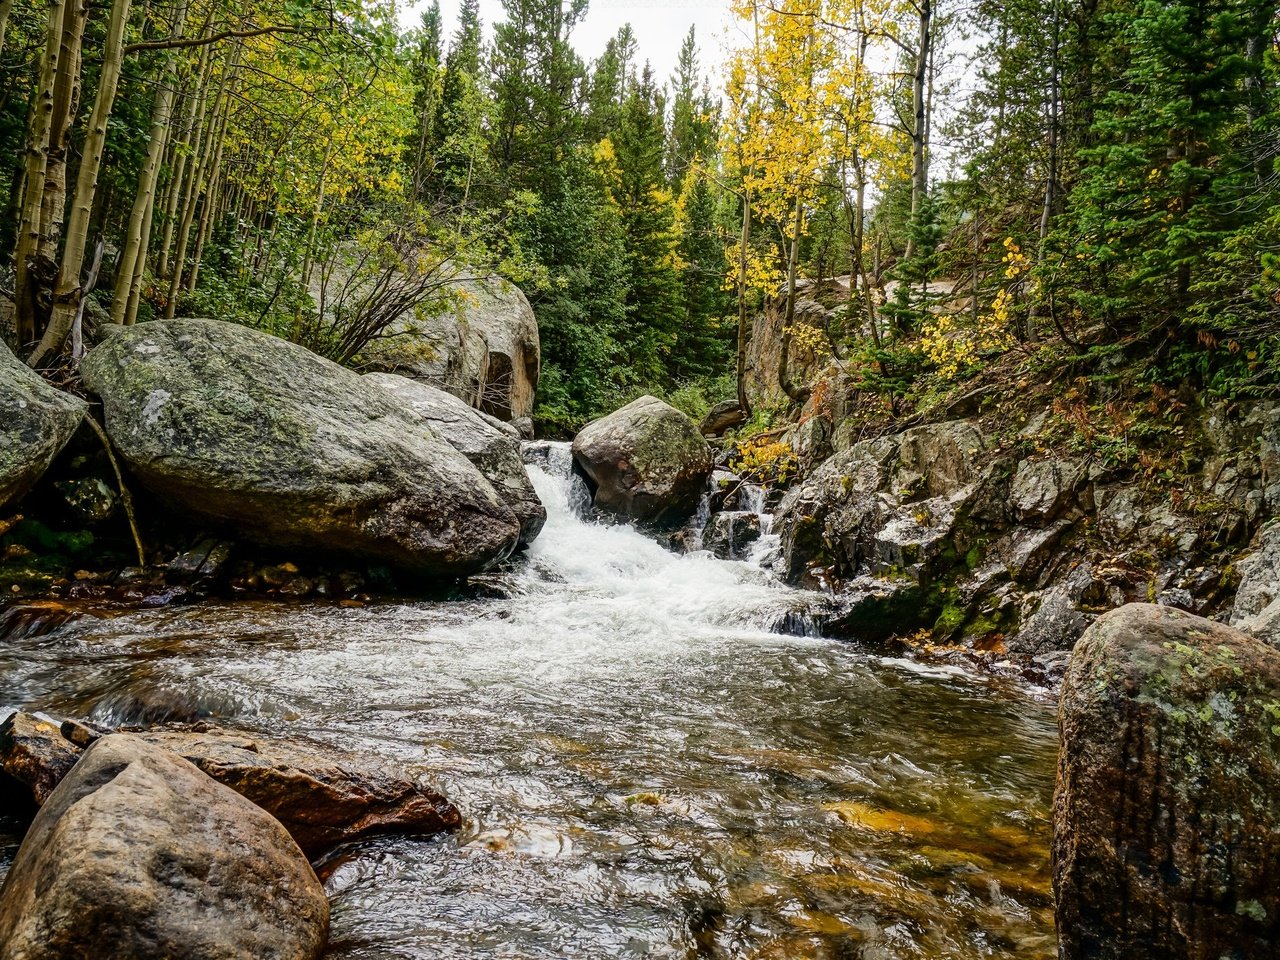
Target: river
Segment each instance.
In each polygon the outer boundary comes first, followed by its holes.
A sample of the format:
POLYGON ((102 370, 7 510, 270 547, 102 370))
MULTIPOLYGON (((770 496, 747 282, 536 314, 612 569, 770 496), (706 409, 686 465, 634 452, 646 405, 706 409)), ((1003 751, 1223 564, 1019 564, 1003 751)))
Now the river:
MULTIPOLYGON (((193 713, 264 734, 289 733, 384 757, 429 777, 458 803, 466 819, 459 835, 428 840, 385 838, 337 851, 318 865, 332 900, 331 958, 851 958, 881 960, 1055 957, 1047 848, 1056 741, 1052 702, 1019 685, 878 655, 852 644, 772 632, 807 600, 752 563, 672 554, 630 527, 585 523, 570 506, 576 495, 561 450, 552 449, 554 468, 528 468, 549 515, 545 531, 492 598, 345 607, 328 603, 214 603, 86 618, 0 647, 0 715, 19 707, 119 724, 193 713)), ((0 819, 0 870, 12 859, 18 827, 0 819)))

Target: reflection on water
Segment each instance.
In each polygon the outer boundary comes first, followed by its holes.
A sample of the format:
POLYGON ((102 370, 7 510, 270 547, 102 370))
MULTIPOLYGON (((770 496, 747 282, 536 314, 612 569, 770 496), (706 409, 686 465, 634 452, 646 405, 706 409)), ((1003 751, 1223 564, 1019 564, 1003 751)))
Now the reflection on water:
MULTIPOLYGON (((513 579, 511 599, 347 608, 325 605, 216 604, 82 621, 0 648, 0 703, 117 722, 209 716, 262 732, 293 732, 387 757, 430 776, 460 804, 467 821, 459 836, 429 841, 389 837, 336 852, 320 865, 333 902, 332 958, 597 957, 1047 958, 1056 956, 1048 884, 1048 824, 1055 746, 1052 707, 1019 689, 870 655, 850 645, 772 634, 767 627, 805 600, 747 564, 672 555, 628 528, 584 524, 567 507, 565 478, 530 468, 550 513, 547 529, 513 579)), ((11 854, 0 820, 0 859, 11 854)))

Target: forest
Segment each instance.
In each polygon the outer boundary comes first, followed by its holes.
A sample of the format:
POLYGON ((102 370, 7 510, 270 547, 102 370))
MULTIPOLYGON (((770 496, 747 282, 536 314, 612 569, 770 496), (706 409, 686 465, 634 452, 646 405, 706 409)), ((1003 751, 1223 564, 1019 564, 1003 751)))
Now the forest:
MULTIPOLYGON (((536 419, 542 432, 563 433, 645 391, 699 413, 741 384, 751 315, 772 297, 784 314, 784 335, 823 353, 861 389, 895 405, 924 377, 955 381, 1012 350, 1037 356, 1047 379, 1104 378, 1122 367, 1155 387, 1191 382, 1220 396, 1253 395, 1274 389, 1280 318, 1280 119, 1275 4, 1261 0, 979 0, 734 0, 724 69, 708 74, 702 47, 726 41, 688 34, 672 77, 656 77, 627 27, 588 63, 573 43, 587 0, 507 0, 499 23, 481 24, 476 0, 464 2, 456 31, 445 37, 437 3, 406 33, 391 2, 5 1, 0 8, 0 157, 2 287, 13 299, 11 341, 32 366, 50 371, 78 353, 85 323, 204 315, 264 328, 350 366, 406 312, 446 310, 463 271, 505 276, 526 290, 540 320, 544 364, 536 419), (794 318, 797 282, 851 276, 846 305, 820 329, 794 318), (961 309, 937 310, 940 277, 961 309)), ((783 366, 777 387, 797 404, 809 393, 783 366)))

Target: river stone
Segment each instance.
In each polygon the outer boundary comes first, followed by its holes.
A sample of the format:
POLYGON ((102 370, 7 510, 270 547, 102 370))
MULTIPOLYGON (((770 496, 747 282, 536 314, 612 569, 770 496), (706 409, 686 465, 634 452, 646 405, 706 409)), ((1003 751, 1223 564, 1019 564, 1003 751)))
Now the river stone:
POLYGON ((486 568, 511 554, 521 534, 518 519, 474 466, 377 384, 281 339, 234 324, 208 320, 151 321, 125 329, 92 351, 81 366, 86 384, 103 399, 108 434, 126 462, 145 485, 183 511, 234 526, 240 535, 273 546, 310 548, 351 555, 426 575, 463 576, 486 568))
POLYGON ((461 823, 460 811, 442 795, 378 762, 348 757, 295 741, 266 740, 239 733, 220 731, 192 732, 176 731, 142 733, 140 738, 184 757, 213 779, 244 796, 279 820, 307 855, 314 857, 338 844, 370 835, 392 833, 432 834, 457 829, 461 823))
POLYGON ((40 810, 20 848, 0 895, 0 960, 157 960, 176 957, 192 960, 307 960, 320 956, 327 938, 328 907, 324 891, 301 851, 277 821, 233 791, 217 783, 182 758, 130 735, 113 735, 93 744, 40 810))
POLYGON ((10 780, 29 791, 36 805, 43 805, 55 788, 80 758, 81 750, 63 738, 58 725, 34 715, 15 711, 0 726, 0 771, 10 780))
POLYGON ((518 432, 511 426, 479 412, 454 395, 429 385, 394 374, 370 373, 364 379, 376 383, 393 394, 398 403, 422 417, 433 431, 466 457, 487 479, 521 522, 521 542, 530 543, 537 537, 546 520, 546 511, 530 481, 522 459, 518 432))
POLYGON ((1062 960, 1251 960, 1277 957, 1280 943, 1280 652, 1234 629, 1171 608, 1130 603, 1099 618, 1076 645, 1063 686, 1059 718, 1061 741, 1054 819, 1054 889, 1062 960))
POLYGON ((56 389, 15 357, 6 345, 0 340, 0 510, 7 509, 31 489, 71 438, 84 417, 87 406, 84 401, 56 389))
POLYGON ((737 399, 720 402, 712 407, 704 417, 699 426, 700 431, 706 436, 719 436, 729 430, 740 426, 746 419, 746 413, 740 406, 737 399))
POLYGON ((708 445, 698 428, 684 413, 648 394, 583 427, 572 444, 573 458, 594 484, 594 502, 597 507, 642 522, 679 522, 695 511, 713 467, 708 445))
MULTIPOLYGON (((200 728, 137 733, 132 735, 183 757, 215 780, 232 789, 278 819, 308 856, 315 856, 343 842, 377 834, 396 833, 427 835, 457 829, 461 823, 460 811, 441 794, 379 762, 351 756, 295 740, 266 739, 235 731, 200 728)), ((84 726, 67 720, 59 727, 36 716, 18 712, 0 726, 0 770, 29 791, 39 806, 80 757, 86 738, 98 736, 84 726)))

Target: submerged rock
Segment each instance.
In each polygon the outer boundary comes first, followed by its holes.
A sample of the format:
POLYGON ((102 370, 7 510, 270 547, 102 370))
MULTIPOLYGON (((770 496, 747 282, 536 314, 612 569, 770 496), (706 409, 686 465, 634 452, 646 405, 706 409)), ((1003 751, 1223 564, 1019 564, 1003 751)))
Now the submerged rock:
POLYGON ((84 417, 87 406, 84 401, 56 389, 15 357, 4 343, 0 341, 0 510, 4 510, 30 490, 69 441, 84 417))
POLYGON ((713 467, 708 444, 695 424, 680 411, 653 396, 644 396, 582 428, 571 446, 577 463, 594 485, 594 502, 597 507, 638 521, 665 523, 681 521, 695 511, 713 467))
MULTIPOLYGON (((381 763, 352 757, 297 741, 270 740, 238 732, 201 729, 152 731, 130 735, 182 757, 212 778, 240 794, 278 819, 308 856, 315 856, 338 844, 374 834, 403 833, 426 835, 456 829, 461 823, 460 811, 442 795, 381 763)), ((66 721, 61 728, 28 714, 16 713, 0 730, 0 770, 29 789, 36 803, 41 805, 78 759, 85 742, 73 743, 66 736, 87 729, 66 721)))
POLYGON ((323 889, 306 859, 281 825, 265 812, 172 753, 128 735, 115 735, 96 742, 47 800, 25 838, 0 893, 0 960, 158 960, 162 958, 310 960, 319 956, 327 940, 328 906, 323 889))
POLYGON ((461 576, 481 570, 510 555, 520 536, 520 523, 489 482, 464 457, 377 384, 286 341, 230 323, 205 320, 153 321, 125 329, 91 352, 82 367, 86 384, 103 399, 108 434, 139 480, 178 509, 231 526, 242 536, 268 545, 313 548, 390 564, 400 569, 429 575, 461 576))
POLYGON ((1061 744, 1054 818, 1054 881, 1060 953, 1063 960, 1218 960, 1222 958, 1275 958, 1280 949, 1280 653, 1238 631, 1178 610, 1132 603, 1100 617, 1076 645, 1063 686, 1059 720, 1061 744))
POLYGON ((432 430, 470 460, 493 486, 521 522, 521 542, 530 543, 537 537, 546 520, 546 511, 529 479, 523 463, 518 432, 511 426, 484 415, 450 393, 398 375, 373 373, 365 377, 392 393, 401 404, 423 418, 432 430))

